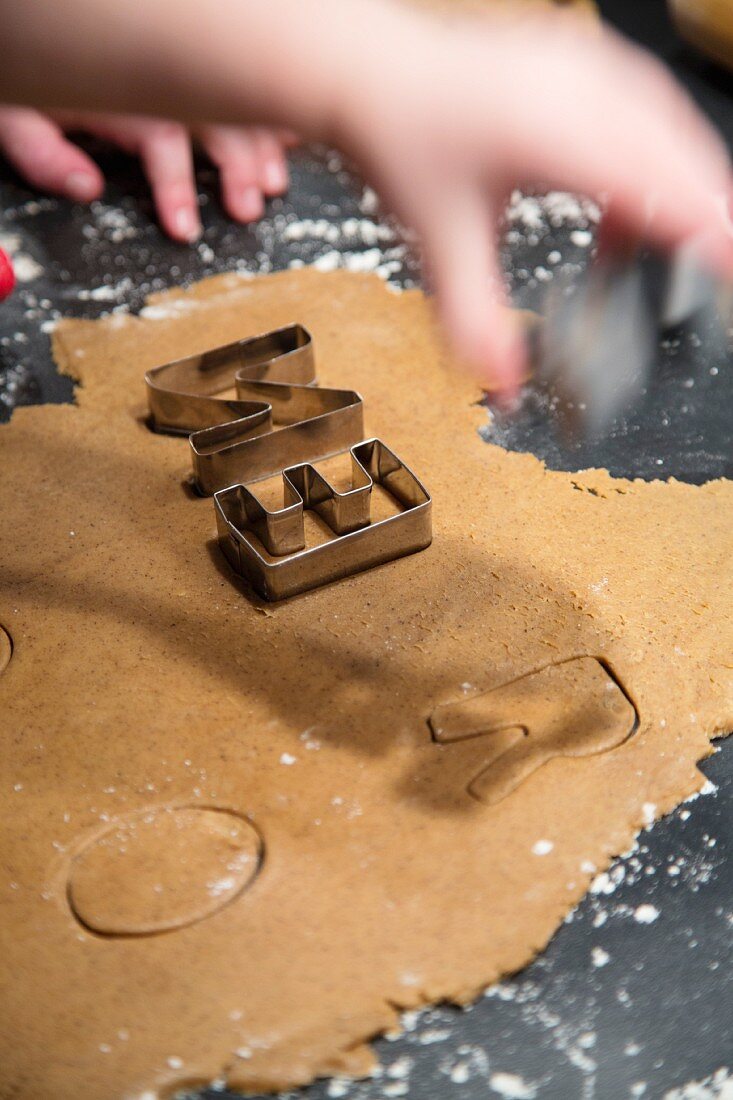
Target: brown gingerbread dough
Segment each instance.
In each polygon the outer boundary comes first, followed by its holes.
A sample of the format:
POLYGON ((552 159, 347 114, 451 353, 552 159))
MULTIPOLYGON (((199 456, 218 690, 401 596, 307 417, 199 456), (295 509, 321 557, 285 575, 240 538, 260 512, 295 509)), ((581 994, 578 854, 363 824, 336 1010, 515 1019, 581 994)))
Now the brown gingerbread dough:
POLYGON ((487 446, 475 430, 486 418, 473 385, 446 364, 428 304, 420 292, 393 294, 375 277, 304 270, 249 280, 227 275, 156 299, 145 316, 64 323, 54 336, 55 357, 79 382, 76 406, 20 408, 2 430, 0 621, 13 640, 13 655, 0 677, 0 719, 5 782, 2 810, 0 1094, 17 1100, 134 1098, 222 1077, 245 1090, 308 1082, 320 1074, 364 1072, 373 1061, 368 1039, 397 1025, 399 1010, 446 998, 464 1002, 541 951, 593 875, 629 846, 652 802, 660 816, 703 784, 696 764, 733 719, 733 485, 617 481, 603 471, 555 474, 534 458, 487 446), (151 433, 146 425, 142 372, 155 364, 297 320, 312 329, 321 381, 362 391, 369 434, 378 434, 416 471, 434 495, 434 543, 428 550, 275 606, 250 599, 234 581, 216 546, 213 502, 191 495, 187 441, 151 433))

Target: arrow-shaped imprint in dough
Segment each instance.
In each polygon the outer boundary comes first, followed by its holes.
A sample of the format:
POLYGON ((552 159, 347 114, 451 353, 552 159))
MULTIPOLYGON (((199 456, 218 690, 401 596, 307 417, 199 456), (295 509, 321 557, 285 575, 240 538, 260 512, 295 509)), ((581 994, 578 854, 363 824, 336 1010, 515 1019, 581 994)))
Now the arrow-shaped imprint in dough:
POLYGON ((435 741, 444 744, 475 738, 496 736, 496 751, 468 784, 468 793, 480 802, 495 804, 507 796, 544 763, 556 757, 578 757, 611 751, 628 739, 639 725, 636 707, 619 681, 604 662, 594 657, 582 656, 547 666, 476 696, 436 707, 428 721, 435 741))

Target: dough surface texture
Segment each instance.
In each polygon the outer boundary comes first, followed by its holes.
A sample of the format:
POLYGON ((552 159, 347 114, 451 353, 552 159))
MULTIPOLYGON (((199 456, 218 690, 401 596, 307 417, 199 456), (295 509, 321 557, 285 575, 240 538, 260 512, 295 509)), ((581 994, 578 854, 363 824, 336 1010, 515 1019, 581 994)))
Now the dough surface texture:
POLYGON ((398 1025, 398 1010, 447 998, 463 1003, 540 952, 598 871, 630 846, 652 803, 659 817, 704 784, 696 764, 733 720, 733 485, 616 481, 605 472, 551 473, 535 458, 489 446, 476 433, 486 416, 477 390, 445 361, 428 301, 417 291, 393 294, 376 277, 305 270, 254 279, 224 276, 154 299, 141 315, 62 323, 54 336, 55 357, 78 380, 77 405, 20 408, 1 429, 0 622, 13 643, 0 642, 0 729, 5 780, 2 810, 0 1095, 20 1100, 121 1100, 220 1078, 241 1089, 282 1088, 325 1074, 365 1072, 373 1061, 368 1039, 398 1025), (191 495, 186 439, 153 434, 146 425, 143 372, 154 365, 298 320, 312 331, 321 382, 355 388, 364 396, 367 435, 379 435, 422 479, 435 499, 431 548, 275 606, 247 597, 217 551, 212 501, 191 495), (582 725, 562 729, 563 692, 582 725), (436 739, 428 721, 437 713, 447 732, 436 739), (529 767, 518 743, 543 752, 529 767), (117 910, 109 899, 115 883, 124 894, 117 910), (501 783, 489 773, 502 761, 501 783))

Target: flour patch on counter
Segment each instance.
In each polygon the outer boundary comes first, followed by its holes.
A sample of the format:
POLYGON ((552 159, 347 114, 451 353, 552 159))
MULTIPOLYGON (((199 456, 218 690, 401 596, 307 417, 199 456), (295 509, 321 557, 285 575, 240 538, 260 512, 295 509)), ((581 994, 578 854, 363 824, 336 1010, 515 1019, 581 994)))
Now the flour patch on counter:
POLYGON ((10 258, 17 283, 22 284, 33 281, 42 275, 44 270, 43 266, 29 254, 22 250, 22 236, 17 233, 6 233, 0 232, 0 248, 7 253, 10 258))
POLYGON ((637 907, 634 911, 633 915, 636 922, 642 924, 650 924, 655 922, 658 918, 660 914, 659 910, 652 904, 646 903, 637 907))
POLYGON ((733 1077, 728 1067, 722 1067, 703 1079, 689 1082, 664 1093, 662 1100, 733 1100, 733 1077))
POLYGON ((506 1100, 534 1100, 537 1096, 537 1087, 524 1081, 522 1077, 516 1074, 503 1072, 492 1073, 489 1082, 490 1088, 506 1100))

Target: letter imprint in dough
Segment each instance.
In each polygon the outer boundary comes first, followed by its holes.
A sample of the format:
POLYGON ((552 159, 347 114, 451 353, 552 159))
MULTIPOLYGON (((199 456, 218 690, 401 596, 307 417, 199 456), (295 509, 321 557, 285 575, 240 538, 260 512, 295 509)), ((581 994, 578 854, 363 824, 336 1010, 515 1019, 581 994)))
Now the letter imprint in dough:
POLYGON ((496 751, 468 784, 468 794, 487 805, 497 803, 514 791, 525 779, 546 762, 557 757, 578 757, 603 753, 619 746, 633 734, 638 724, 637 711, 626 691, 604 663, 594 657, 582 656, 547 666, 479 695, 456 702, 437 706, 428 720, 435 741, 444 744, 475 738, 496 736, 496 751))

